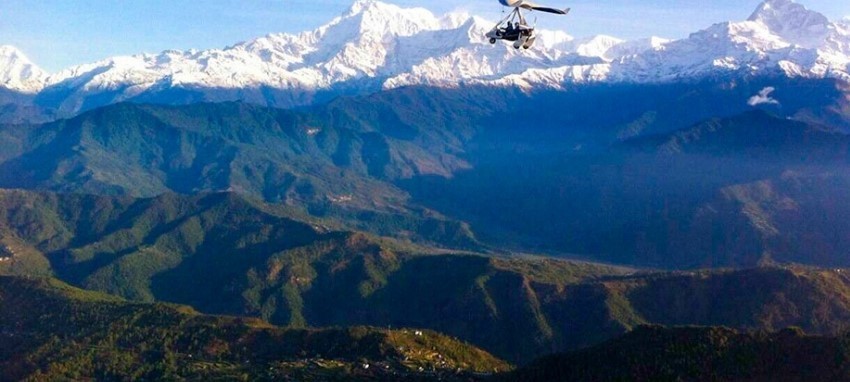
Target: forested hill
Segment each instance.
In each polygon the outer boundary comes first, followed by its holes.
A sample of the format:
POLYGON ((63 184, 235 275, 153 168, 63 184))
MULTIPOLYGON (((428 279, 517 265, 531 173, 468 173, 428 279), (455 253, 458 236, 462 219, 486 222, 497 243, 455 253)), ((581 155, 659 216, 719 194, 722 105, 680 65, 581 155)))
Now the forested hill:
POLYGON ((327 329, 285 329, 272 326, 260 320, 219 316, 204 316, 185 306, 163 304, 133 303, 103 294, 76 289, 53 279, 31 279, 0 276, 0 380, 164 380, 184 379, 195 380, 467 380, 481 374, 508 370, 509 365, 481 350, 435 332, 416 330, 392 330, 363 327, 327 329))
POLYGON ((313 327, 362 325, 425 328, 456 336, 511 362, 525 362, 547 353, 576 349, 615 337, 640 324, 686 325, 691 324, 772 329, 795 325, 813 333, 836 334, 850 321, 850 280, 841 270, 798 267, 770 267, 730 271, 662 272, 532 256, 499 257, 437 249, 327 226, 325 222, 228 192, 190 196, 166 194, 153 198, 141 198, 4 191, 0 193, 0 242, 4 260, 0 262, 0 273, 18 275, 52 275, 69 283, 139 301, 158 301, 186 304, 203 313, 258 317, 278 325, 313 327))

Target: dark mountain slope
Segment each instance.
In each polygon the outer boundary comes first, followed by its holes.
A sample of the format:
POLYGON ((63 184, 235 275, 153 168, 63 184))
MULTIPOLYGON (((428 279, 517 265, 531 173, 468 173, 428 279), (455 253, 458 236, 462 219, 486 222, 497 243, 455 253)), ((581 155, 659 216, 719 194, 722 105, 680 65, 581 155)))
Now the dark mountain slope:
POLYGON ((313 215, 337 218, 355 228, 427 241, 437 241, 459 247, 473 247, 477 244, 463 224, 442 218, 439 214, 408 204, 406 193, 389 183, 378 179, 385 176, 383 168, 389 173, 413 173, 409 166, 421 162, 436 173, 446 174, 464 163, 434 144, 411 153, 422 160, 396 156, 393 140, 361 124, 329 121, 314 126, 310 117, 298 113, 241 104, 196 104, 179 108, 122 104, 96 110, 71 119, 29 128, 10 126, 0 129, 0 135, 10 136, 3 144, 9 146, 9 156, 0 155, 0 184, 4 187, 115 195, 152 196, 168 192, 188 194, 215 191, 232 191, 299 209, 313 215))
POLYGON ((276 323, 300 327, 363 324, 405 326, 416 324, 457 334, 468 340, 480 341, 513 357, 530 357, 552 346, 530 283, 535 281, 563 285, 629 272, 625 269, 575 262, 534 259, 498 260, 475 255, 432 255, 433 251, 359 233, 327 230, 320 222, 306 223, 279 207, 252 202, 234 194, 208 194, 189 197, 167 194, 151 199, 141 199, 3 191, 0 200, 0 224, 6 241, 15 243, 13 256, 0 264, 0 272, 15 274, 53 274, 73 284, 138 300, 186 303, 203 312, 261 317, 276 323), (523 336, 500 338, 499 333, 509 330, 523 332, 523 336), (481 318, 481 322, 467 321, 472 314, 481 318))
POLYGON ((738 328, 776 330, 790 326, 798 326, 809 332, 835 334, 845 330, 846 323, 850 321, 850 278, 843 269, 823 270, 804 268, 759 268, 733 271, 704 271, 665 275, 651 275, 622 280, 615 283, 606 283, 608 289, 626 298, 636 315, 646 322, 667 325, 720 325, 738 328))
MULTIPOLYGON (((58 189, 73 187, 81 191, 123 193, 139 196, 152 196, 168 190, 185 193, 196 191, 235 188, 276 201, 326 199, 325 195, 305 189, 306 185, 319 181, 327 188, 327 180, 320 175, 334 167, 329 154, 320 150, 306 127, 298 124, 298 116, 292 113, 240 104, 204 104, 175 109, 122 104, 87 113, 75 118, 44 125, 34 131, 28 143, 32 151, 20 158, 4 164, 5 185, 11 187, 58 189), (299 188, 301 178, 305 184, 299 188)), ((358 178, 356 168, 348 172, 334 171, 338 177, 358 178)), ((377 200, 381 194, 363 184, 377 200)))
POLYGON ((746 333, 719 327, 688 327, 670 328, 643 326, 619 338, 591 348, 565 354, 546 357, 514 372, 499 377, 494 380, 551 381, 710 381, 725 380, 748 381, 836 381, 850 379, 850 350, 847 337, 830 337, 808 336, 797 329, 788 329, 773 333, 758 332, 746 333))
POLYGON ((276 207, 252 202, 234 194, 212 194, 189 197, 166 194, 151 200, 6 191, 0 199, 0 219, 5 242, 14 243, 12 259, 0 262, 0 272, 15 274, 53 274, 74 284, 139 300, 185 303, 203 312, 259 317, 276 324, 298 327, 359 325, 426 328, 456 336, 512 361, 524 362, 544 354, 591 345, 620 334, 637 325, 647 323, 678 325, 694 324, 773 329, 795 325, 816 333, 835 333, 850 321, 850 280, 839 271, 771 268, 730 272, 644 273, 624 277, 634 270, 580 262, 532 257, 500 258, 466 254, 449 254, 360 233, 329 230, 276 207))
MULTIPOLYGON (((78 117, 30 128, 7 126, 0 129, 8 153, 0 154, 0 186, 67 192, 151 196, 167 192, 188 194, 227 190, 295 208, 305 213, 342 222, 347 228, 454 248, 481 250, 485 245, 555 253, 577 253, 592 259, 666 268, 753 265, 764 259, 781 259, 816 264, 842 264, 837 253, 824 254, 833 262, 819 263, 809 254, 802 256, 780 247, 761 248, 758 232, 721 229, 717 239, 707 239, 701 225, 702 213, 725 200, 724 188, 766 182, 774 183, 778 194, 791 194, 778 179, 788 170, 814 184, 823 183, 827 199, 838 199, 846 163, 846 138, 817 124, 788 121, 786 117, 829 124, 836 132, 848 127, 842 121, 844 92, 833 80, 813 81, 776 78, 753 78, 734 82, 710 81, 694 84, 592 86, 562 91, 523 91, 472 86, 453 89, 411 87, 360 97, 342 97, 329 103, 292 112, 234 103, 200 104, 177 107, 124 104, 94 110, 78 117), (741 113, 752 109, 746 100, 769 85, 782 106, 765 105, 781 117, 741 113), (737 236, 747 237, 745 244, 734 241, 737 236)), ((839 237, 844 232, 823 222, 818 204, 800 201, 799 226, 817 227, 839 237)), ((747 230, 747 215, 728 209, 719 215, 737 230, 747 230)))
POLYGON ((3 380, 27 380, 87 379, 112 380, 165 379, 230 379, 275 380, 294 378, 300 380, 391 380, 402 379, 425 380, 467 380, 472 372, 489 372, 509 368, 507 364, 478 349, 433 332, 395 331, 362 327, 343 329, 281 329, 255 319, 203 316, 184 306, 130 303, 107 295, 75 289, 52 279, 31 279, 0 277, 0 366, 3 380))
POLYGON ((850 159, 850 137, 825 126, 777 117, 766 112, 757 110, 746 113, 730 118, 715 118, 698 124, 692 127, 667 134, 645 136, 625 141, 623 146, 638 148, 648 153, 720 156, 738 156, 750 160, 766 160, 779 164, 812 162, 823 164, 832 162, 845 163, 850 159))
POLYGON ((755 265, 771 261, 830 266, 850 266, 850 260, 840 248, 850 233, 845 217, 850 217, 848 200, 850 138, 818 125, 778 118, 762 112, 753 112, 730 118, 714 119, 674 133, 630 139, 600 153, 577 150, 494 149, 487 158, 471 162, 476 166, 451 178, 421 177, 403 183, 415 200, 451 217, 469 222, 477 237, 484 242, 538 249, 545 252, 581 254, 585 258, 665 268, 690 268, 755 265))

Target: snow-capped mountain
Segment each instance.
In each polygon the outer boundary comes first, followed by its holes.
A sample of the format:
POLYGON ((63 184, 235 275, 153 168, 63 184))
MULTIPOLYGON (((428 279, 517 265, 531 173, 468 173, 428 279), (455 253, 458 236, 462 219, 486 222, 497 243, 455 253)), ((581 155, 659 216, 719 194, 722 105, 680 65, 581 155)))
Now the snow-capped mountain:
POLYGON ((14 47, 3 44, 0 48, 0 87, 4 87, 11 90, 27 93, 33 93, 39 91, 44 85, 47 75, 44 71, 30 61, 24 54, 14 47))
POLYGON ((626 57, 613 64, 609 80, 622 81, 664 81, 730 72, 751 75, 769 72, 781 72, 788 76, 811 77, 835 77, 850 81, 850 30, 843 23, 832 23, 824 16, 790 0, 768 0, 759 5, 747 21, 718 23, 706 29, 692 34, 687 38, 665 44, 662 49, 652 49, 637 55, 626 57))
POLYGON ((357 0, 348 11, 317 30, 296 34, 273 34, 222 49, 199 51, 174 51, 112 58, 47 75, 12 47, 0 47, 0 87, 26 93, 40 93, 35 101, 64 115, 105 104, 129 100, 175 103, 202 101, 242 100, 276 106, 290 106, 314 102, 317 94, 364 93, 402 86, 422 84, 444 86, 471 84, 557 88, 567 84, 594 82, 655 82, 676 81, 727 74, 753 75, 773 72, 789 76, 850 78, 850 21, 833 21, 790 0, 768 0, 761 4, 747 21, 718 23, 675 42, 658 38, 624 41, 607 35, 576 39, 561 31, 538 31, 538 42, 531 50, 516 50, 506 43, 489 44, 483 36, 495 23, 459 12, 439 17, 422 8, 407 9, 373 0, 357 0))

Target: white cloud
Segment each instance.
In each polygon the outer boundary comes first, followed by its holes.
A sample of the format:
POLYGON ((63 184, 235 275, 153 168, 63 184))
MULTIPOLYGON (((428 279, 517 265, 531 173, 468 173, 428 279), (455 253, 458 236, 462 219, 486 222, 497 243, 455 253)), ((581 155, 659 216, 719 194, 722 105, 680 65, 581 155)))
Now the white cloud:
POLYGON ((774 104, 778 105, 779 103, 777 100, 770 97, 771 93, 776 89, 773 87, 766 87, 761 90, 758 94, 751 97, 748 101, 748 105, 753 106, 764 104, 774 104))

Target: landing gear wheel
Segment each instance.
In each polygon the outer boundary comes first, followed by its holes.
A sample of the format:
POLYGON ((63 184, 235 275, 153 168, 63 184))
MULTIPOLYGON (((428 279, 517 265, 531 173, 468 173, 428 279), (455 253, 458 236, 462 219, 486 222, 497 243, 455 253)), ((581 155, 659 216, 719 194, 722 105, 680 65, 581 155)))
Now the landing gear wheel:
POLYGON ((490 44, 495 44, 497 40, 494 38, 490 38, 489 40, 490 44))

